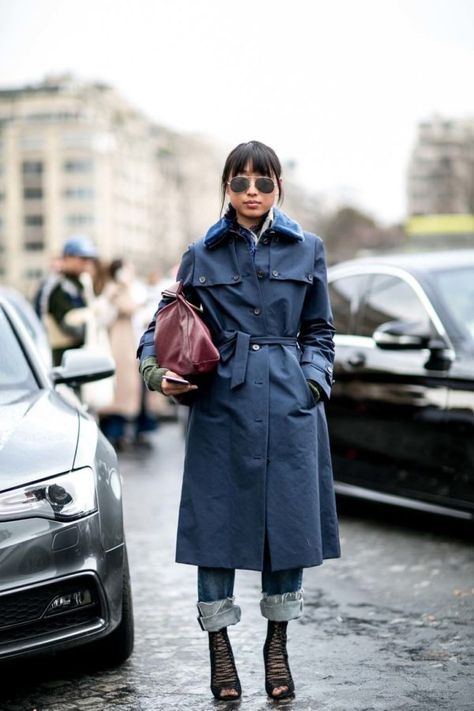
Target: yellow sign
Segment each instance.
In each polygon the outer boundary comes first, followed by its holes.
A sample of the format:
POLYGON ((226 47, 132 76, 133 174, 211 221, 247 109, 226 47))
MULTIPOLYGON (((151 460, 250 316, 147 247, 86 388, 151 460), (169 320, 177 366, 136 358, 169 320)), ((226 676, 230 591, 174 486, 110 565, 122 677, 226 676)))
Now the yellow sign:
POLYGON ((406 233, 410 236, 426 235, 457 234, 467 234, 474 233, 474 215, 470 214, 434 214, 430 215, 413 216, 409 218, 406 224, 406 233))

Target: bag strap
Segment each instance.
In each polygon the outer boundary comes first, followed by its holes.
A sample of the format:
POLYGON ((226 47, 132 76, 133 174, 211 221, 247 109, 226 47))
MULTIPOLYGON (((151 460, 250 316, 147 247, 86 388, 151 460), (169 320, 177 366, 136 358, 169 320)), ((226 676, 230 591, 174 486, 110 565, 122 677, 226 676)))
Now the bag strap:
POLYGON ((184 294, 183 284, 180 280, 174 284, 170 286, 166 289, 162 291, 162 296, 174 299, 179 301, 187 307, 192 309, 199 314, 201 313, 201 309, 199 307, 187 300, 184 294))
POLYGON ((172 285, 168 286, 166 289, 162 291, 162 296, 167 297, 175 298, 182 293, 183 289, 183 285, 181 281, 177 281, 172 285))

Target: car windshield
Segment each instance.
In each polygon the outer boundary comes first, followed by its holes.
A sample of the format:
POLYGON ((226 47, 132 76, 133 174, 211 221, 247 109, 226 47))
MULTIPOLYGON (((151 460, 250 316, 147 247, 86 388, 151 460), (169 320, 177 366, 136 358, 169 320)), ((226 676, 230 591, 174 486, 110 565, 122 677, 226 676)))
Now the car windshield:
POLYGON ((0 405, 11 403, 23 397, 32 391, 40 389, 37 383, 18 340, 4 311, 0 307, 0 405))
POLYGON ((455 322, 462 332, 474 343, 474 266, 468 266, 444 271, 436 272, 435 277, 443 299, 455 322))

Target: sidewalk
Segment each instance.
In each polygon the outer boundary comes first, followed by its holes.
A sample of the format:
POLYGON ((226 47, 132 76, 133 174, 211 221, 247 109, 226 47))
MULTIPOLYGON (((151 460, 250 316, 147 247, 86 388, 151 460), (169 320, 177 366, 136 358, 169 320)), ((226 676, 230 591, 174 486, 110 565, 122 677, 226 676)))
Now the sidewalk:
MULTIPOLYGON (((377 711, 454 709, 461 711, 472 709, 473 630, 469 623, 473 616, 472 577, 474 566, 469 543, 372 520, 341 516, 343 558, 305 571, 304 585, 306 602, 304 618, 289 624, 289 654, 297 691, 296 700, 277 703, 282 708, 290 705, 292 710, 377 711)), ((166 424, 159 431, 155 454, 143 459, 141 466, 125 457, 121 460, 125 486, 126 515, 137 621, 137 642, 131 665, 140 680, 140 706, 136 709, 209 709, 214 707, 210 692, 207 638, 196 622, 195 567, 174 564, 174 548, 183 452, 182 434, 179 426, 166 424)), ((262 649, 267 625, 259 612, 260 589, 258 572, 237 571, 235 596, 242 609, 242 622, 229 631, 243 688, 241 707, 253 711, 274 706, 265 696, 262 649)), ((219 702, 219 708, 237 706, 219 702)))

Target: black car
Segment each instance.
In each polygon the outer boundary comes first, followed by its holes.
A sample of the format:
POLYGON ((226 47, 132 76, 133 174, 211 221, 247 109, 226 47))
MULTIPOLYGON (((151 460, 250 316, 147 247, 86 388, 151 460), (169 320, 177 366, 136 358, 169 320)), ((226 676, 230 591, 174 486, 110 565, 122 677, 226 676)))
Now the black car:
POLYGON ((328 275, 336 332, 336 355, 333 390, 327 413, 332 446, 335 482, 338 494, 359 497, 474 520, 474 249, 444 252, 407 254, 355 259, 330 267, 328 275))

